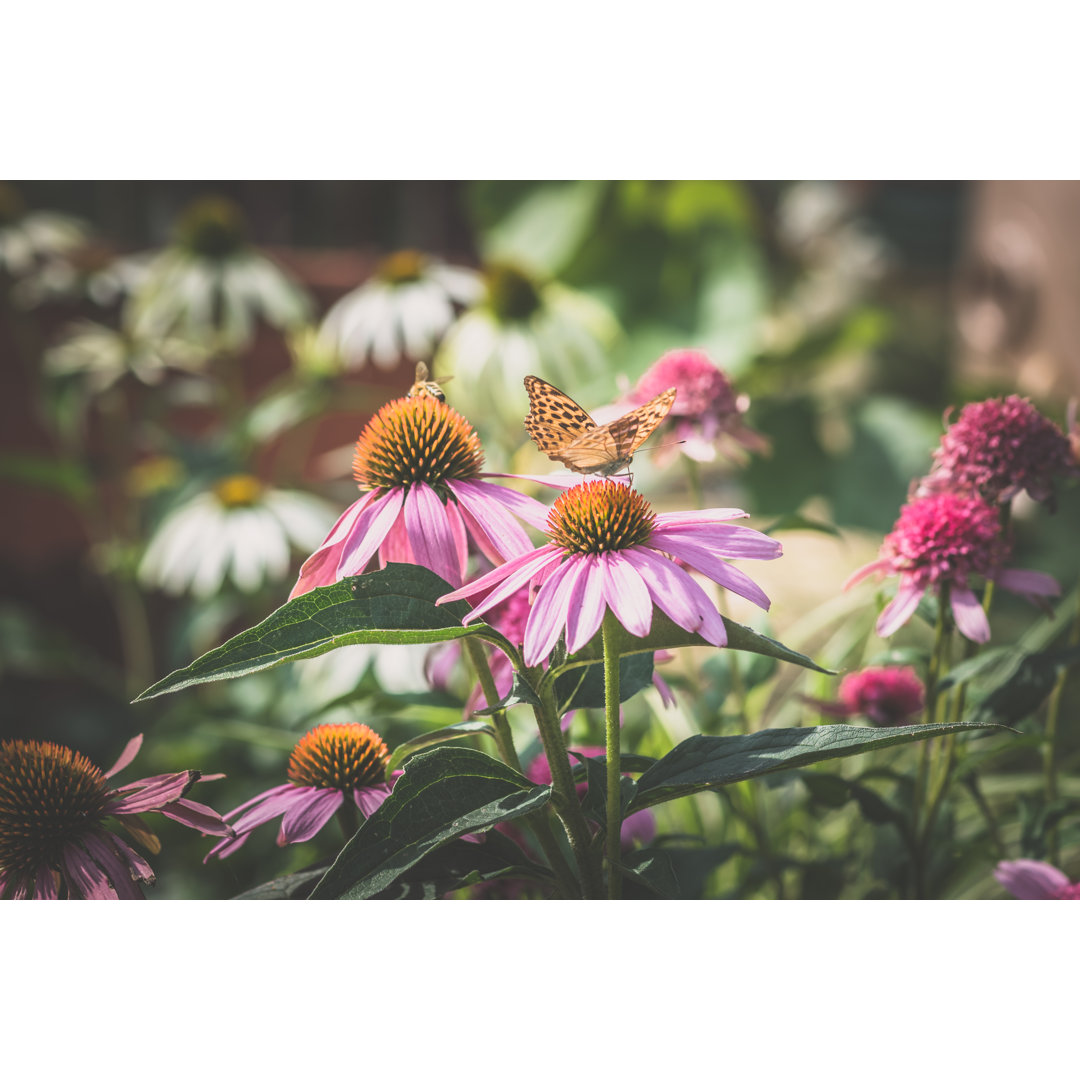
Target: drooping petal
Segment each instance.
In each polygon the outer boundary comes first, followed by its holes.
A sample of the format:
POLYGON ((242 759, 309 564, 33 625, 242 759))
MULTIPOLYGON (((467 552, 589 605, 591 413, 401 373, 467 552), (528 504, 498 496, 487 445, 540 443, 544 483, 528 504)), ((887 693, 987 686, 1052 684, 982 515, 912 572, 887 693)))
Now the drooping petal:
POLYGON ((506 599, 547 567, 560 562, 565 554, 563 549, 547 544, 544 548, 536 549, 504 564, 483 577, 439 599, 438 604, 472 595, 496 584, 495 588, 482 599, 463 619, 463 623, 467 624, 480 616, 492 607, 506 599))
POLYGON ((990 626, 984 609, 973 592, 969 589, 960 588, 954 585, 950 592, 950 602, 957 629, 971 641, 982 644, 990 640, 990 626))
POLYGON ((311 838, 330 820, 344 801, 344 794, 340 790, 332 788, 297 788, 298 796, 283 817, 278 837, 278 844, 302 842, 311 838))
POLYGON ((384 569, 389 563, 400 563, 413 564, 417 561, 414 555, 410 541, 404 515, 400 514, 394 521, 378 549, 379 563, 380 569, 384 569))
POLYGON ((606 604, 623 627, 635 637, 645 637, 651 629, 653 614, 653 602, 648 588, 635 567, 625 560, 621 552, 610 552, 602 556, 603 570, 601 584, 606 604))
POLYGON ((296 786, 288 782, 260 793, 222 816, 224 820, 236 817, 253 806, 272 798, 292 791, 296 786))
POLYGON ((74 845, 69 845, 64 848, 62 858, 64 873, 73 891, 87 899, 117 899, 117 893, 110 882, 106 871, 86 852, 74 845))
POLYGON ((874 573, 886 571, 891 565, 889 559, 878 559, 854 571, 845 581, 842 586, 842 590, 846 590, 874 573))
POLYGON ((720 616, 705 592, 687 573, 665 557, 647 548, 641 547, 625 550, 623 555, 638 571, 656 605, 679 626, 691 633, 696 633, 714 645, 723 646, 727 643, 726 629, 720 616))
POLYGON ((670 525, 690 525, 714 522, 722 522, 737 518, 749 517, 748 512, 737 508, 707 508, 699 510, 664 513, 657 515, 657 524, 665 526, 670 525))
POLYGON ((1052 899, 1069 885, 1069 879, 1062 871, 1046 863, 1027 859, 1000 862, 994 872, 994 876, 1001 885, 1018 899, 1027 900, 1052 899))
POLYGON ((370 816, 386 799, 391 792, 390 784, 379 784, 353 790, 353 800, 365 818, 370 816))
MULTIPOLYGON (((464 581, 468 568, 468 557, 469 553, 468 542, 469 533, 460 507, 453 499, 447 501, 446 508, 447 519, 453 538, 454 549, 457 553, 459 558, 458 570, 459 574, 458 581, 464 581)), ((493 560, 493 566, 498 564, 493 560)))
POLYGON ((770 560, 780 557, 784 551, 780 542, 756 530, 742 526, 722 525, 707 523, 675 524, 658 522, 653 531, 653 540, 659 536, 677 538, 684 544, 690 544, 723 558, 746 558, 762 560, 770 560))
POLYGON ((534 666, 547 658, 567 624, 568 602, 578 575, 586 569, 584 557, 579 555, 571 555, 550 577, 539 592, 528 617, 524 638, 523 658, 527 666, 534 666))
POLYGON ((606 607, 604 600, 602 578, 604 574, 601 555, 589 554, 584 557, 584 568, 576 577, 568 600, 566 625, 568 650, 572 655, 585 646, 600 629, 606 607))
POLYGON ((404 503, 404 518, 416 563, 432 570, 455 588, 461 584, 460 567, 463 558, 455 545, 455 536, 448 521, 446 508, 433 489, 423 483, 416 483, 411 485, 404 503))
POLYGON ((155 777, 116 789, 112 794, 106 805, 106 812, 113 814, 133 814, 157 809, 183 796, 198 779, 198 773, 193 770, 155 777))
POLYGON ((340 559, 337 568, 337 579, 362 573, 368 562, 378 549, 400 512, 405 498, 405 489, 389 490, 382 498, 367 507, 357 519, 354 527, 342 546, 340 559))
POLYGON ((769 610, 771 603, 767 595, 747 574, 691 541, 683 537, 655 532, 647 542, 646 546, 675 556, 729 590, 749 600, 765 610, 769 610))
MULTIPOLYGON (((33 894, 35 899, 54 900, 58 899, 58 893, 55 873, 47 865, 38 869, 35 879, 33 894)), ((0 885, 0 896, 4 889, 0 885)))
POLYGON ((127 766, 136 756, 140 750, 143 739, 143 735, 140 733, 128 742, 115 763, 104 775, 108 778, 110 778, 127 766))
POLYGON ((164 816, 177 821, 189 827, 197 829, 204 834, 230 837, 234 835, 233 829, 209 806, 184 798, 180 798, 161 808, 160 812, 164 816))
POLYGON ((881 637, 888 637, 908 621, 917 608, 925 589, 917 585, 902 582, 894 598, 882 611, 877 621, 875 631, 881 637))
POLYGON ((355 524, 378 495, 379 491, 369 491, 357 500, 342 514, 318 549, 303 563, 297 581, 289 595, 292 599, 314 588, 332 584, 337 580, 337 571, 342 549, 355 524))
POLYGON ((1019 569, 1006 569, 999 571, 993 579, 1003 587, 1020 595, 1033 596, 1056 597, 1061 596, 1061 586, 1051 575, 1038 571, 1019 569))
MULTIPOLYGON (((543 522, 535 527, 542 528, 546 521, 547 509, 525 495, 478 481, 450 480, 447 484, 459 502, 467 523, 482 550, 485 544, 498 555, 491 560, 496 564, 511 559, 532 549, 533 545, 522 527, 515 518, 514 513, 533 524, 542 516, 543 522)), ((485 556, 492 557, 486 549, 485 556)))

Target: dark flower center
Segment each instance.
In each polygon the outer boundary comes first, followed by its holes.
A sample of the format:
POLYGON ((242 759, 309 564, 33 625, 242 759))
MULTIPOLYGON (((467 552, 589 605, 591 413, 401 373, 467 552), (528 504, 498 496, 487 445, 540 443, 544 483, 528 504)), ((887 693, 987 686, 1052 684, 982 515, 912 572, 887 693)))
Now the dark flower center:
POLYGON ((382 407, 363 430, 357 443, 353 467, 354 475, 360 487, 374 489, 401 487, 418 481, 434 487, 446 480, 477 478, 483 463, 483 453, 478 436, 462 416, 442 402, 427 394, 390 401, 382 407))
POLYGON ((31 882, 41 866, 59 868, 63 849, 92 831, 103 816, 108 792, 106 777, 87 757, 66 747, 47 742, 12 740, 0 744, 0 868, 7 877, 9 887, 19 879, 31 882))
POLYGON ((489 304, 500 322, 525 322, 541 308, 542 302, 536 283, 523 271, 509 264, 497 263, 488 266, 486 272, 489 304))
POLYGON ((402 285, 414 282, 420 279, 427 260, 421 253, 413 250, 403 250, 390 255, 381 262, 376 271, 377 277, 386 282, 393 285, 402 285))
POLYGON ((348 791, 385 782, 385 766, 389 756, 387 745, 379 735, 363 723, 321 725, 308 732, 297 744, 290 757, 287 773, 290 782, 298 786, 329 788, 348 791))
POLYGON ((572 553, 593 554, 626 549, 642 544, 651 535, 656 516, 649 504, 640 494, 621 483, 606 479, 576 485, 559 496, 551 508, 548 518, 548 534, 554 543, 572 553))
POLYGON ((20 219, 26 213, 26 205, 20 193, 13 185, 0 181, 0 227, 8 225, 20 219))
POLYGON ((244 216, 239 207, 229 200, 219 196, 211 196, 194 202, 183 214, 176 227, 176 239, 178 244, 195 255, 213 259, 223 259, 246 247, 247 228, 244 216))

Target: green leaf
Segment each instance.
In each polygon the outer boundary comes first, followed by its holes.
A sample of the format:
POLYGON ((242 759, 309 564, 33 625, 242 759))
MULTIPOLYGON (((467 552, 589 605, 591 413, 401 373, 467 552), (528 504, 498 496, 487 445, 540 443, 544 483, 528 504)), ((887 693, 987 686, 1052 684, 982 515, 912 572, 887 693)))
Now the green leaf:
POLYGON ((392 885, 406 871, 438 847, 465 834, 483 831, 500 822, 511 820, 539 809, 550 799, 550 787, 536 785, 498 761, 476 751, 458 747, 437 747, 409 759, 390 796, 364 823, 342 851, 312 894, 312 899, 365 899, 374 897, 392 885))
POLYGON ((395 644, 436 643, 478 633, 490 639, 497 633, 480 622, 463 628, 461 620, 470 608, 463 600, 437 607, 435 601, 453 588, 427 568, 405 564, 390 564, 381 571, 350 577, 331 585, 315 589, 286 603, 257 625, 149 687, 134 700, 141 701, 201 683, 238 677, 295 660, 313 657, 342 646, 373 642, 395 644))
POLYGON ((927 738, 968 731, 999 727, 993 724, 953 723, 930 725, 913 725, 883 729, 857 727, 841 724, 804 728, 768 729, 747 735, 729 736, 696 735, 682 742, 638 779, 638 791, 628 809, 636 810, 693 793, 792 768, 801 768, 819 761, 843 757, 892 746, 907 745, 927 738))
POLYGON ((622 870, 646 889, 665 899, 699 899, 703 896, 708 879, 714 871, 735 855, 743 852, 743 848, 735 843, 712 847, 654 846, 624 852, 622 860, 622 870))
MULTIPOLYGON (((560 716, 574 709, 591 708, 604 708, 605 702, 603 661, 599 660, 585 667, 575 668, 560 674, 556 677, 555 689, 560 716)), ((643 689, 652 685, 653 669, 653 652, 645 652, 620 656, 619 701, 627 701, 643 689)))
POLYGON ((326 872, 327 866, 325 862, 319 866, 292 873, 255 887, 237 895, 232 899, 241 900, 288 900, 305 899, 318 881, 326 872))
POLYGON ((387 774, 396 770, 406 758, 420 751, 442 743, 480 733, 494 736, 494 727, 481 721, 470 720, 446 726, 420 735, 399 744, 392 753, 387 764, 387 774))
POLYGON ((524 704, 540 708, 541 702, 531 686, 521 673, 514 671, 512 686, 506 697, 495 705, 475 710, 475 715, 490 715, 500 711, 504 711, 515 705, 524 704))
POLYGON ((1059 674, 1080 660, 1080 645, 1031 654, 1021 653, 1017 664, 1010 674, 974 703, 971 717, 974 722, 997 722, 1007 725, 1012 725, 1035 713, 1052 691, 1059 674))
POLYGON ((0 478, 29 486, 53 491, 77 503, 84 502, 92 496, 94 489, 93 481, 85 465, 77 461, 55 459, 33 454, 5 453, 0 455, 0 478))

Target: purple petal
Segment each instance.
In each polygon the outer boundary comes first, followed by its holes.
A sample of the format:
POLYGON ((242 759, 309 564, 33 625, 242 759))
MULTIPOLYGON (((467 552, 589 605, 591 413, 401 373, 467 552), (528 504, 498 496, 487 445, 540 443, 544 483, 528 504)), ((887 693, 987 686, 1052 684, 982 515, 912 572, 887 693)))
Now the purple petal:
POLYGON ((111 884, 107 873, 91 857, 88 853, 74 845, 69 845, 64 849, 62 859, 65 873, 72 890, 87 899, 97 900, 118 898, 116 889, 111 884))
MULTIPOLYGON (((47 867, 42 867, 37 871, 33 895, 36 899, 51 900, 56 900, 58 896, 56 879, 53 871, 47 867)), ((4 891, 0 887, 0 894, 4 891)))
POLYGON ((602 579, 604 575, 603 558, 592 554, 585 556, 583 570, 576 576, 568 602, 566 626, 567 630, 567 649, 572 654, 584 647, 593 637, 600 627, 606 607, 603 595, 602 579))
POLYGON ((231 837, 235 834, 233 828, 222 820, 221 816, 208 806, 185 798, 181 798, 159 810, 163 815, 189 827, 194 828, 206 835, 214 835, 231 837))
POLYGON ((654 671, 652 682, 661 699, 662 704, 668 708, 674 707, 676 703, 676 698, 669 684, 658 674, 654 671))
POLYGON ((609 552, 603 558, 603 573, 600 578, 606 604, 623 627, 635 637, 645 637, 651 629, 653 614, 653 601, 648 589, 635 567, 626 560, 622 552, 609 552))
POLYGON ((691 525, 656 525, 652 536, 676 537, 683 543, 693 544, 698 550, 705 550, 720 558, 747 558, 761 560, 770 560, 780 557, 784 551, 780 542, 756 530, 740 526, 695 523, 691 525))
POLYGON ((336 579, 361 573, 377 550, 399 514, 405 497, 405 489, 398 488, 388 491, 383 497, 364 509, 342 546, 340 559, 336 571, 336 579))
POLYGON ((662 526, 673 525, 691 525, 714 522, 722 522, 735 518, 743 518, 749 516, 748 512, 737 508, 721 508, 657 514, 657 524, 662 526))
POLYGON ((711 552, 682 537, 654 533, 646 546, 675 556, 729 590, 749 600, 765 610, 769 610, 771 603, 765 592, 742 571, 728 564, 711 552))
POLYGON ((386 799, 391 793, 390 784, 379 784, 353 790, 354 801, 360 811, 365 818, 370 816, 386 799))
POLYGON ((180 798, 199 777, 192 769, 182 773, 168 774, 143 780, 115 790, 106 806, 106 812, 113 814, 132 814, 158 809, 180 798))
POLYGON ((888 637, 908 621, 916 609, 925 590, 923 587, 902 583, 895 597, 882 611, 877 621, 875 631, 881 637, 888 637))
POLYGON ((679 626, 691 633, 696 633, 714 645, 722 646, 727 644, 726 630, 720 616, 705 592, 688 573, 663 556, 647 548, 641 547, 627 550, 622 554, 638 571, 656 605, 679 626))
POLYGON ((260 793, 222 816, 224 821, 242 813, 250 807, 274 796, 293 790, 297 786, 290 783, 286 783, 260 793))
POLYGON ((478 530, 499 556, 494 562, 506 561, 531 550, 533 546, 524 530, 515 518, 514 514, 541 530, 546 527, 548 508, 531 498, 518 492, 477 481, 448 481, 448 485, 467 514, 467 521, 475 525, 474 536, 478 530))
POLYGON ((384 568, 389 562, 397 562, 411 564, 416 562, 403 515, 399 515, 394 521, 379 547, 378 552, 380 569, 384 568))
MULTIPOLYGON (((458 570, 459 574, 458 581, 464 581, 468 568, 469 547, 468 542, 468 531, 463 516, 461 507, 452 500, 448 500, 446 507, 447 521, 453 537, 453 545, 459 556, 458 570)), ((493 565, 497 565, 502 559, 492 560, 493 565)))
MULTIPOLYGON (((108 840, 115 848, 118 855, 126 864, 131 878, 152 884, 155 880, 155 874, 147 861, 118 836, 111 835, 108 840)), ((141 894, 135 898, 141 898, 141 894)))
POLYGON ((435 492, 427 484, 418 483, 411 485, 404 505, 404 518, 416 563, 429 568, 454 587, 460 586, 462 581, 460 571, 462 555, 455 546, 455 538, 448 521, 446 508, 435 492))
POLYGON ((527 666, 534 666, 549 656, 567 622, 569 600, 579 574, 587 571, 584 557, 572 554, 551 576, 538 593, 528 617, 524 638, 523 658, 527 666))
POLYGON ((346 539, 357 518, 363 513, 380 492, 370 491, 357 500, 344 512, 321 545, 302 565, 297 581, 289 595, 290 600, 315 588, 331 584, 337 580, 337 569, 346 539))
POLYGON ((842 590, 846 590, 871 575, 877 572, 886 572, 891 566, 889 559, 880 559, 865 565, 852 573, 845 581, 842 586, 842 590))
POLYGON ((271 792, 264 793, 263 800, 234 822, 233 827, 238 836, 243 832, 249 832, 260 825, 287 812, 302 797, 302 793, 308 789, 291 784, 287 784, 271 792))
POLYGON ((950 602, 957 629, 971 641, 982 644, 990 640, 990 626, 985 611, 972 591, 954 586, 950 592, 950 602))
MULTIPOLYGON (((462 621, 467 624, 510 596, 526 584, 537 574, 547 567, 559 563, 565 553, 562 549, 550 544, 507 563, 484 576, 479 582, 486 582, 491 579, 498 580, 497 574, 502 576, 502 581, 493 591, 483 598, 462 621), (503 573, 516 564, 516 568, 509 574, 503 573)), ((437 603, 458 597, 479 583, 475 581, 472 585, 440 599, 437 603)))
POLYGON ((340 790, 329 788, 297 788, 304 793, 302 797, 297 799, 283 817, 277 843, 282 846, 286 843, 295 843, 305 841, 315 836, 324 825, 332 818, 344 801, 344 795, 340 790))
POLYGON ((126 745, 120 756, 110 769, 103 774, 109 779, 132 762, 138 753, 141 747, 144 735, 140 734, 131 739, 126 745))
POLYGON ((998 572, 994 579, 999 584, 1009 590, 1022 595, 1058 597, 1061 593, 1061 586, 1051 575, 1036 571, 1020 569, 1007 569, 998 572))
POLYGON ((1012 861, 1000 861, 993 875, 999 883, 1016 898, 1026 900, 1053 899, 1063 889, 1069 885, 1069 879, 1062 871, 1046 863, 1032 860, 1023 859, 1012 861))

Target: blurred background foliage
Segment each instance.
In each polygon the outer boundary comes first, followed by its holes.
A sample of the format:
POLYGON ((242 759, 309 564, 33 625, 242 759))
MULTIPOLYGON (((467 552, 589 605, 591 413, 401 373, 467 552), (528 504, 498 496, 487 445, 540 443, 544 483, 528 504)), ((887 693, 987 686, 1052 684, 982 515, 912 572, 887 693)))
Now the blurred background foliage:
MULTIPOLYGON (((301 561, 356 493, 349 475, 352 442, 377 407, 408 389, 420 359, 444 382, 448 401, 481 431, 490 467, 547 472, 520 425, 528 406, 520 376, 531 371, 557 382, 590 410, 612 403, 667 349, 704 348, 751 400, 746 421, 772 444, 741 468, 720 460, 696 473, 636 459, 637 481, 662 508, 681 506, 699 489, 708 504, 746 506, 758 527, 798 513, 804 528, 786 535, 783 575, 767 586, 786 641, 832 667, 854 666, 888 650, 870 635, 874 614, 839 586, 893 525, 912 480, 926 472, 946 407, 1016 387, 1012 378, 972 380, 959 366, 954 297, 976 185, 956 182, 40 182, 0 185, 0 478, 9 524, 0 537, 0 736, 64 741, 107 765, 137 730, 148 736, 132 776, 188 767, 229 774, 200 795, 222 812, 280 781, 295 737, 317 721, 357 719, 372 724, 391 744, 460 717, 466 688, 432 692, 423 675, 423 650, 348 648, 319 659, 131 707, 126 702, 152 681, 282 604, 301 561), (362 300, 385 321, 358 347, 362 300)), ((699 832, 729 849, 709 878, 711 895, 891 895, 889 830, 867 828, 851 788, 792 776, 666 807, 668 831, 699 832)), ((694 731, 735 733, 759 707, 763 723, 816 722, 766 663, 735 672, 721 654, 694 669, 670 665, 681 708, 660 719, 652 698, 627 705, 627 749, 657 755, 694 731)), ((225 863, 200 867, 210 843, 176 827, 163 836, 158 897, 224 897, 329 854, 315 843, 277 850, 267 828, 225 863)), ((1077 509, 1066 499, 1057 517, 1017 515, 1019 563, 1073 580, 1077 509)), ((977 859, 942 867, 942 889, 958 895, 985 887, 992 854, 976 845, 977 859)), ((1033 616, 1003 596, 1000 615, 1023 633, 1033 616)), ((595 718, 583 714, 574 741, 601 740, 595 718)), ((795 688, 825 698, 835 689, 820 676, 795 688)), ((1037 402, 1059 423, 1065 411, 1061 395, 1037 402)), ((1063 751, 1076 760, 1075 729, 1063 751)))

